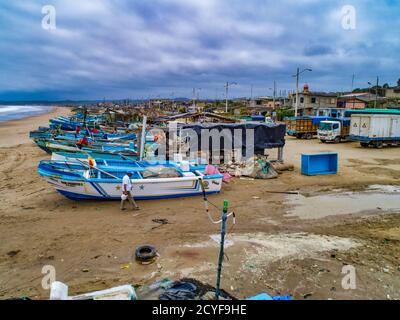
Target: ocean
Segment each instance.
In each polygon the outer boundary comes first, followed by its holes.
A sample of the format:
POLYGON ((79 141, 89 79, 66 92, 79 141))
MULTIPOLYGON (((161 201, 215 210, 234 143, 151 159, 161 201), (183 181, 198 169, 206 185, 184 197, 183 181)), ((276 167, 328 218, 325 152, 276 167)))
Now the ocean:
POLYGON ((10 105, 0 105, 0 122, 8 121, 11 120, 15 120, 27 117, 41 114, 49 112, 53 107, 49 106, 40 106, 22 105, 18 106, 10 105))

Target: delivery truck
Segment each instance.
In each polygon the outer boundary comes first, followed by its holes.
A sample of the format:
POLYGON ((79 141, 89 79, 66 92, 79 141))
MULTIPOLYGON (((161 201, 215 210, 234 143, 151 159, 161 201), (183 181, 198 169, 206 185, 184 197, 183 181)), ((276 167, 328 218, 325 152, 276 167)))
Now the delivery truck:
POLYGON ((318 116, 304 116, 300 117, 295 117, 285 118, 285 122, 287 129, 287 133, 289 136, 293 136, 299 139, 311 139, 317 135, 319 126, 322 121, 333 120, 336 118, 318 116))
POLYGON ((385 145, 400 145, 400 110, 392 110, 380 109, 370 110, 361 110, 351 113, 351 120, 350 139, 356 141, 360 141, 362 147, 370 147, 381 148, 385 145))
POLYGON ((350 141, 350 130, 351 118, 338 118, 334 120, 330 120, 322 121, 319 126, 318 133, 318 137, 322 143, 329 142, 339 143, 343 141, 350 141))

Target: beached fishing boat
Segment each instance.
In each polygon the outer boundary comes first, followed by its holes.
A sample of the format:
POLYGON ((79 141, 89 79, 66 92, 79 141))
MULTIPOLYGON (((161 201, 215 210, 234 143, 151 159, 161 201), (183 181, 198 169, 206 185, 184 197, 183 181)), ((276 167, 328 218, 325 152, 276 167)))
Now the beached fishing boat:
POLYGON ((110 142, 106 143, 99 142, 91 143, 89 145, 79 148, 75 141, 47 139, 34 139, 35 143, 43 150, 49 154, 51 154, 54 152, 95 152, 107 154, 121 154, 129 156, 136 155, 135 145, 133 141, 128 144, 123 144, 110 142))
POLYGON ((57 128, 63 130, 72 131, 76 130, 77 127, 87 127, 91 128, 98 127, 99 124, 103 122, 104 121, 97 117, 92 117, 88 116, 85 121, 82 118, 78 119, 71 117, 66 117, 60 116, 56 118, 54 118, 49 120, 51 129, 55 129, 57 128))
POLYGON ((220 192, 222 184, 223 175, 219 174, 211 175, 205 175, 206 166, 200 165, 179 164, 174 162, 145 161, 135 162, 112 160, 101 160, 96 163, 91 163, 79 161, 41 161, 38 168, 38 173, 59 192, 69 199, 78 200, 100 199, 107 200, 121 200, 121 186, 123 176, 128 172, 132 172, 133 193, 136 199, 141 200, 171 198, 203 195, 203 191, 208 194, 212 194, 220 192))
POLYGON ((61 130, 56 130, 49 128, 40 128, 39 130, 35 130, 30 132, 30 139, 47 139, 70 140, 77 140, 86 136, 91 140, 107 142, 108 141, 120 141, 133 140, 137 139, 137 135, 133 132, 129 133, 109 133, 100 131, 98 132, 89 132, 86 130, 82 129, 79 134, 74 133, 76 132, 61 130))
POLYGON ((91 159, 100 160, 118 160, 122 161, 126 160, 131 161, 137 161, 138 157, 136 153, 132 153, 132 155, 128 155, 108 153, 104 153, 92 151, 86 151, 82 152, 56 152, 52 153, 52 157, 51 160, 58 161, 63 161, 80 160, 82 161, 91 159))

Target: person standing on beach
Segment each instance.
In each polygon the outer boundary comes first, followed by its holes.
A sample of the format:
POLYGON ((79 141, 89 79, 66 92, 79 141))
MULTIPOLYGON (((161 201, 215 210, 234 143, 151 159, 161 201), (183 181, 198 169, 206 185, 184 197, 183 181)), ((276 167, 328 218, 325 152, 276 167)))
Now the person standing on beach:
POLYGON ((79 127, 81 126, 77 126, 76 129, 75 137, 77 138, 79 136, 81 128, 79 127))
POLYGON ((125 210, 125 203, 127 200, 131 204, 133 209, 135 210, 139 210, 139 206, 136 203, 133 197, 132 191, 133 187, 132 185, 131 178, 133 174, 132 172, 128 172, 123 178, 122 185, 122 191, 123 193, 121 199, 121 210, 125 210))

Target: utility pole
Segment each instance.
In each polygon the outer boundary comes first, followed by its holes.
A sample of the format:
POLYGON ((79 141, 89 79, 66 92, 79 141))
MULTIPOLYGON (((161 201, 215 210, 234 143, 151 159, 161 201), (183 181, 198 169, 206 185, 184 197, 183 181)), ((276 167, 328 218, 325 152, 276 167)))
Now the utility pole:
POLYGON ((274 85, 273 96, 273 109, 275 109, 276 95, 276 81, 274 81, 274 85))
POLYGON ((299 116, 298 115, 299 99, 299 72, 300 72, 299 68, 297 68, 296 79, 296 100, 295 113, 295 117, 299 116))
MULTIPOLYGON (((202 88, 198 88, 197 91, 197 100, 195 101, 200 101, 199 91, 203 89, 202 88)), ((200 112, 200 110, 197 111, 200 112)))
POLYGON ((225 88, 226 92, 225 90, 226 104, 226 108, 225 112, 228 113, 228 92, 229 84, 230 83, 226 82, 225 88))
POLYGON ((378 96, 379 81, 379 77, 377 76, 376 88, 375 101, 374 108, 377 108, 378 96))
POLYGON ((352 80, 351 92, 353 92, 354 88, 355 77, 355 73, 354 75, 353 73, 352 80))
POLYGON ((295 113, 295 117, 299 116, 298 115, 299 99, 299 78, 300 74, 301 74, 306 71, 312 71, 312 69, 305 69, 300 72, 300 70, 301 69, 297 68, 297 73, 292 77, 296 77, 296 96, 295 113))
POLYGON ((226 104, 226 108, 225 112, 228 113, 228 98, 229 86, 236 85, 238 84, 234 82, 232 83, 226 82, 225 88, 226 104))
POLYGON ((252 107, 253 105, 253 85, 251 85, 251 94, 250 98, 249 107, 252 107))

